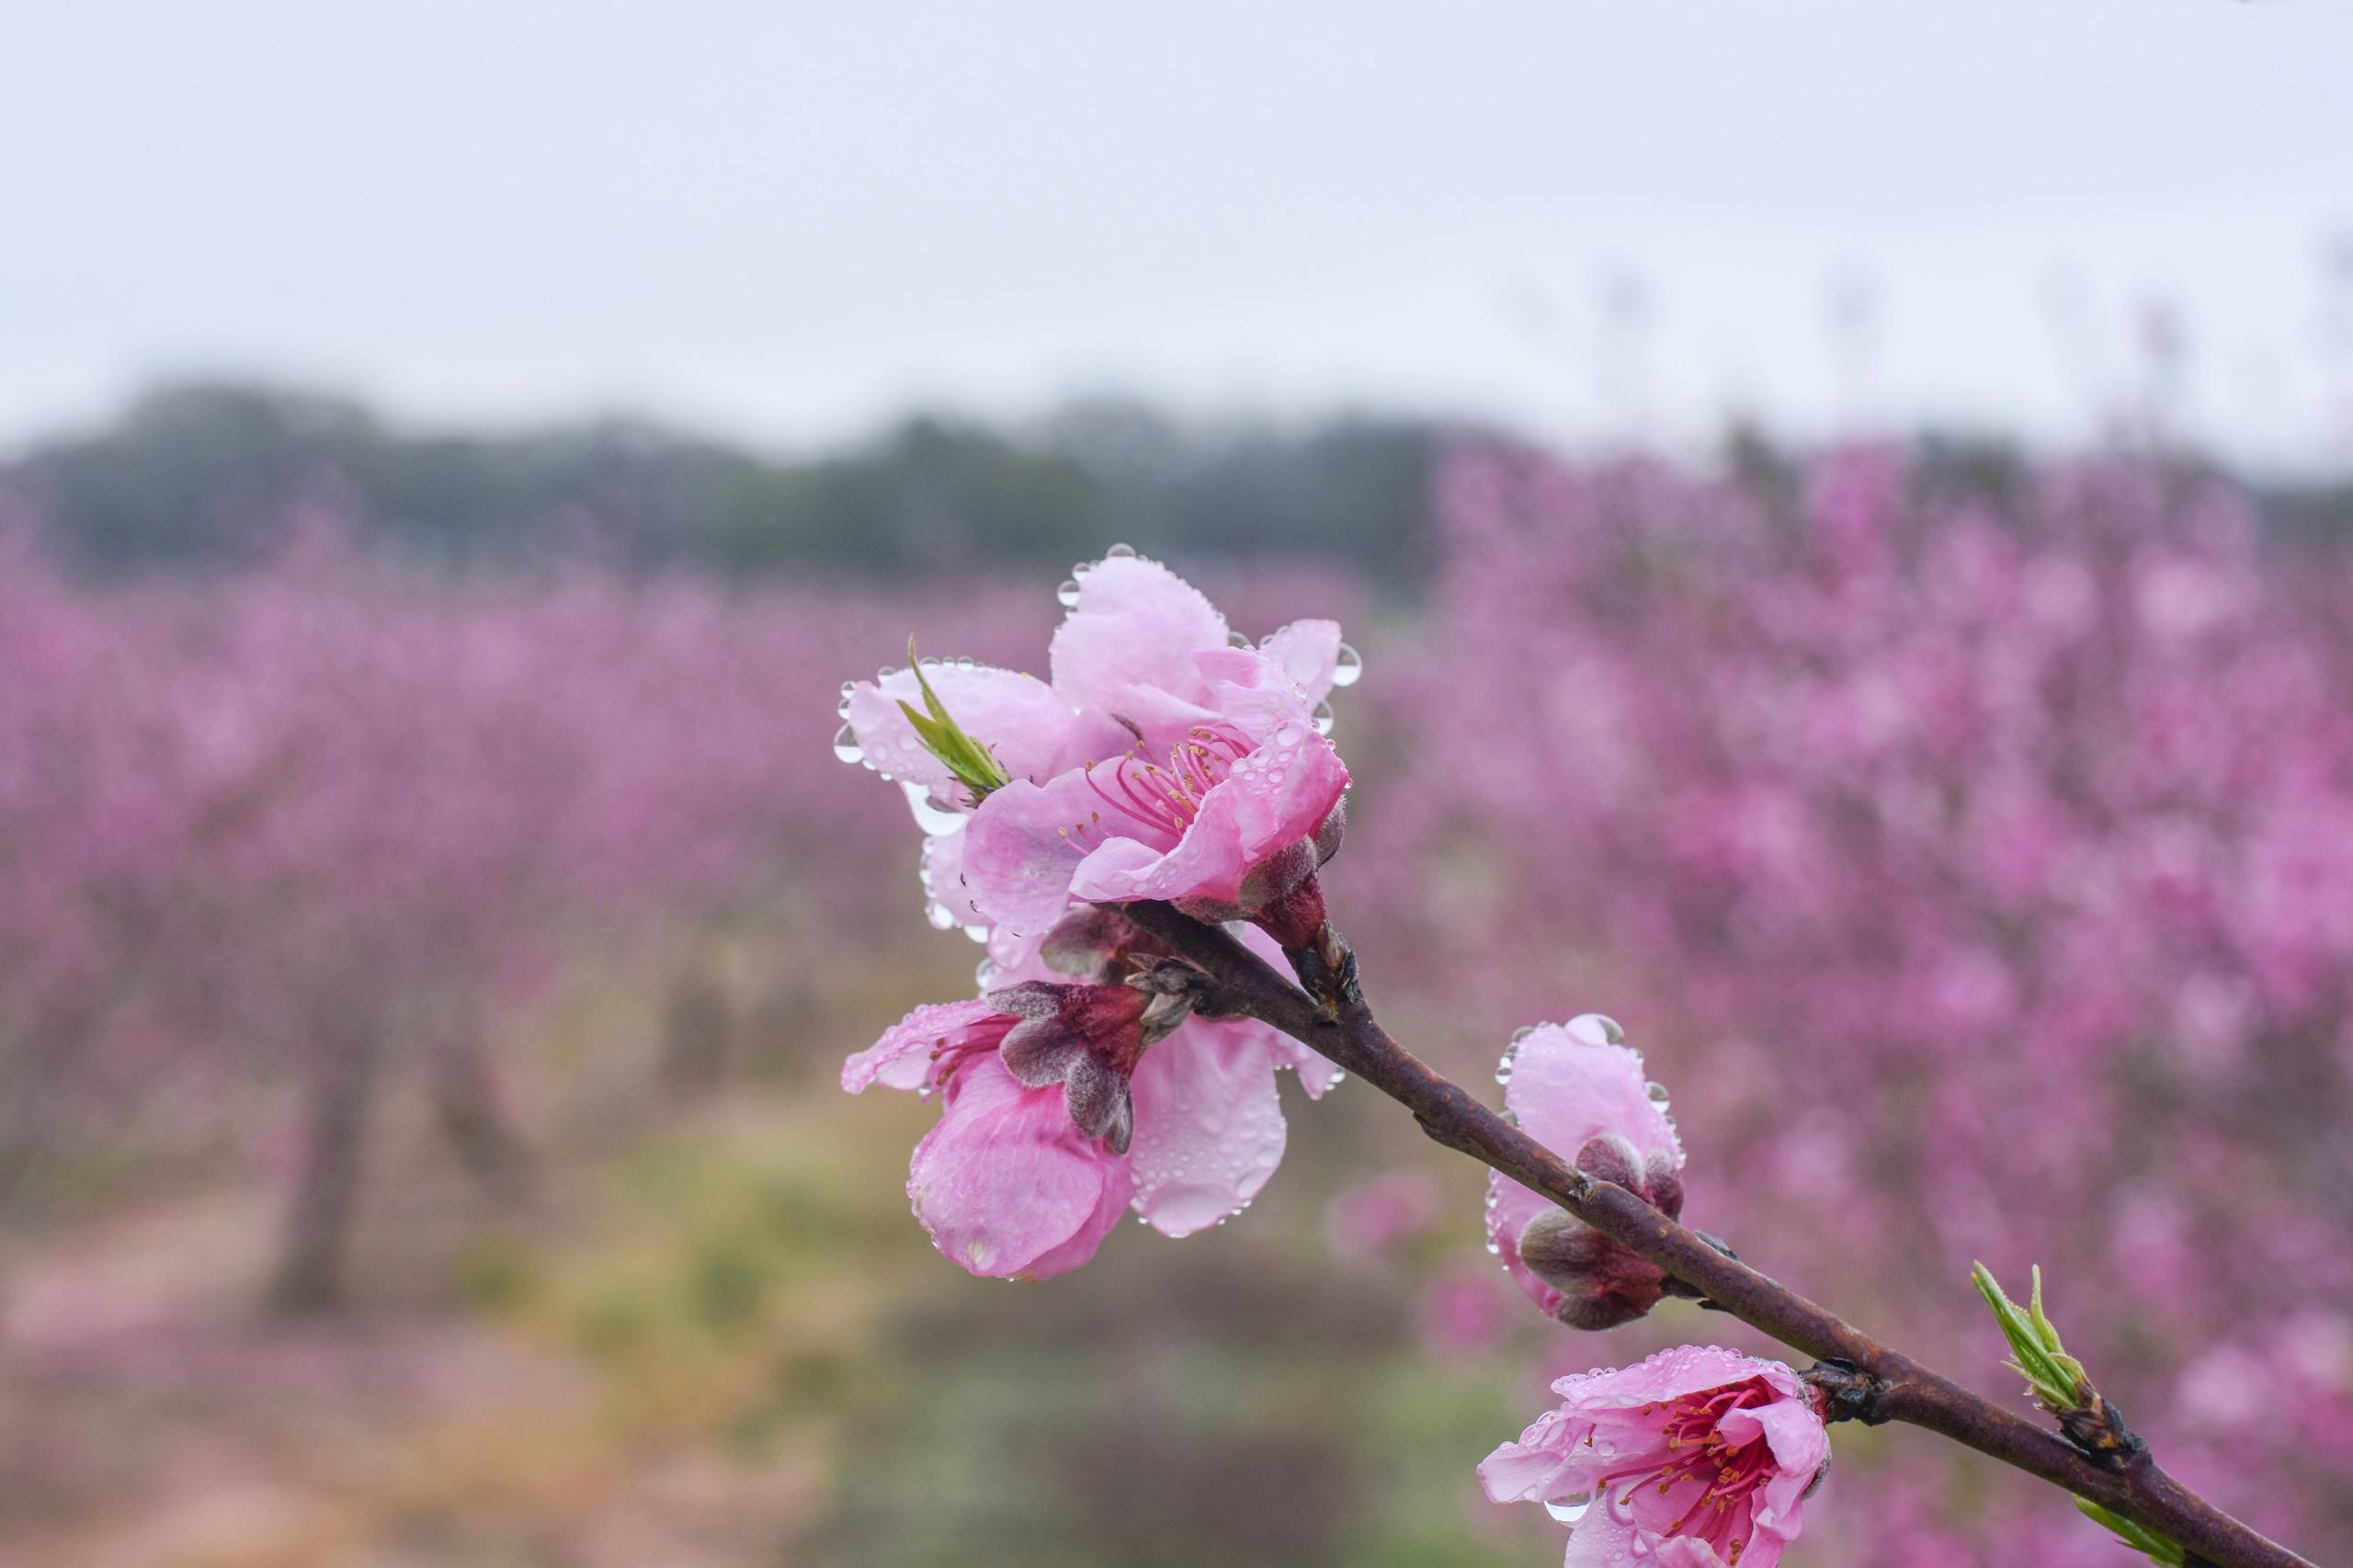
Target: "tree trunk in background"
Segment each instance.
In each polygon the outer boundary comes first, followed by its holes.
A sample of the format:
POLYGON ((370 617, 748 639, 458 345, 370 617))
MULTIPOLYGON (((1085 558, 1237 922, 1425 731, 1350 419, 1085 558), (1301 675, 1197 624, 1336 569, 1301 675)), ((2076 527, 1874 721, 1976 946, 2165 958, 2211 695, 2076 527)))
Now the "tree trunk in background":
POLYGON ((470 1013, 451 1021, 436 1041, 432 1065, 431 1096, 438 1127, 470 1174, 490 1194, 506 1201, 520 1199, 529 1188, 531 1163, 528 1147, 508 1119, 480 1020, 470 1013))
POLYGON ((674 1096, 686 1096, 710 1091, 724 1082, 732 1051, 733 1017, 730 999, 721 983, 699 963, 675 980, 665 1003, 660 1072, 664 1085, 674 1096))
POLYGON ((274 1310, 290 1314, 332 1311, 343 1299, 346 1244, 357 1203, 368 1122, 382 1064, 383 1038, 381 1020, 366 1010, 336 1017, 323 1024, 322 1053, 314 1063, 307 1113, 306 1143, 287 1219, 278 1267, 269 1297, 274 1310))

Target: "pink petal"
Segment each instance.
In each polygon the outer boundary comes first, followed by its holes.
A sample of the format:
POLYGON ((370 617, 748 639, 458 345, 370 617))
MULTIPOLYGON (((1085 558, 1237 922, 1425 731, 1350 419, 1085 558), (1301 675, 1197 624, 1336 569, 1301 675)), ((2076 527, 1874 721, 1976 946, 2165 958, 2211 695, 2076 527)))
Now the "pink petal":
MULTIPOLYGON (((1604 1132, 1622 1136, 1645 1156, 1664 1153, 1678 1169, 1684 1157, 1671 1121, 1649 1096, 1641 1056, 1630 1047, 1609 1042, 1589 1014, 1564 1025, 1545 1023, 1517 1042, 1504 1099, 1525 1131, 1563 1158, 1572 1161, 1586 1141, 1604 1132)), ((1518 1182, 1490 1173, 1486 1231, 1514 1278, 1538 1309, 1552 1314, 1561 1303, 1561 1292, 1529 1270, 1518 1256, 1517 1239, 1530 1221, 1555 1205, 1518 1182)))
POLYGON ((1719 1347, 1684 1345, 1665 1349, 1624 1369, 1566 1376, 1553 1382, 1552 1391, 1563 1396, 1565 1406, 1575 1411, 1625 1409, 1647 1403, 1664 1403, 1686 1394, 1706 1391, 1762 1375, 1779 1390, 1785 1380, 1795 1389, 1794 1380, 1779 1365, 1719 1347))
POLYGON ((1173 848, 1162 850, 1131 838, 1115 838, 1092 853, 1074 869, 1070 891, 1082 899, 1116 902, 1205 896, 1233 903, 1251 866, 1234 819, 1240 804, 1230 779, 1212 788, 1204 798, 1198 816, 1173 848))
POLYGON ((1313 723, 1302 718, 1280 723, 1252 754, 1238 762, 1222 790, 1240 786, 1236 821, 1244 851, 1254 862, 1297 840, 1311 837, 1337 803, 1351 779, 1345 765, 1328 741, 1314 733, 1313 723))
POLYGON ((1517 1441, 1502 1443, 1478 1466, 1477 1474, 1489 1499, 1498 1503, 1551 1501, 1565 1495, 1561 1484, 1585 1429, 1582 1423, 1572 1423, 1557 1411, 1547 1411, 1532 1423, 1517 1441))
POLYGON ((1069 907, 1072 877, 1086 856, 1086 845, 1073 838, 1074 830, 1086 827, 1101 815, 1103 803, 1084 772, 1074 768, 1039 785, 1020 780, 994 791, 983 801, 965 828, 961 873, 973 903, 993 922, 1028 937, 1043 934, 1069 907))
POLYGON ((939 1250, 976 1277, 1040 1276, 1040 1269, 1061 1272, 1085 1261, 1115 1222, 1120 1207, 1109 1203, 1107 1187, 1126 1185, 1120 1161, 1071 1128, 1059 1086, 1026 1091, 993 1056, 976 1056, 960 1068, 941 1121, 915 1146, 907 1189, 917 1216, 939 1250))
POLYGON ((1302 619, 1285 626, 1260 641, 1257 650, 1280 668, 1291 682, 1300 687, 1311 704, 1327 696, 1332 689, 1341 636, 1338 622, 1326 619, 1302 619))
POLYGON ((1073 1270, 1087 1262, 1130 1209, 1134 1191, 1131 1165, 1124 1158, 1106 1165, 1102 1194, 1096 1210, 1067 1242, 1036 1257, 1023 1272, 1024 1278, 1042 1279, 1073 1270))
POLYGON ((1215 725, 1222 716, 1216 708, 1175 695, 1162 688, 1138 684, 1123 687, 1112 709, 1141 732, 1141 738, 1123 725, 1112 724, 1107 747, 1097 755, 1108 758, 1134 749, 1148 760, 1163 760, 1168 752, 1183 744, 1196 727, 1215 725))
POLYGON ((1572 1158, 1588 1139, 1606 1132, 1624 1137, 1646 1158, 1654 1153, 1669 1152, 1677 1169, 1683 1163, 1682 1151, 1671 1120, 1649 1096, 1642 1056, 1629 1046, 1608 1042, 1589 1015, 1566 1025, 1542 1024, 1518 1043, 1504 1099, 1524 1130, 1564 1158, 1572 1158))
POLYGON ((1661 1563, 1674 1564, 1676 1568, 1721 1568, 1710 1548, 1680 1537, 1685 1544, 1699 1544, 1703 1557, 1649 1555, 1660 1543, 1643 1539, 1646 1533, 1615 1517, 1602 1501, 1597 1500, 1573 1528, 1563 1561, 1563 1568, 1654 1568, 1661 1563))
POLYGON ((1258 748, 1234 764, 1231 775, 1203 796, 1196 818, 1176 846, 1163 854, 1145 854, 1133 845, 1107 844, 1080 865, 1071 885, 1077 897, 1105 901, 1202 898, 1237 904, 1250 871, 1292 844, 1311 837, 1339 801, 1350 779, 1346 768, 1328 743, 1301 721, 1279 727, 1258 748))
POLYGON ((840 1078, 843 1090, 855 1094, 878 1082, 893 1089, 919 1088, 930 1074, 932 1050, 944 1039, 955 1037, 974 1025, 997 1017, 995 1009, 980 999, 917 1006, 889 1029, 873 1045, 846 1059, 840 1078))
MULTIPOLYGON (((1017 778, 1047 776, 1061 767, 1076 722, 1071 710, 1048 685, 1029 676, 993 666, 927 665, 924 674, 951 717, 969 733, 989 748, 1007 772, 1017 778)), ((964 787, 924 747, 898 704, 903 699, 922 712, 925 706, 914 671, 902 669, 881 683, 859 681, 851 693, 847 722, 867 758, 883 777, 923 786, 942 802, 963 799, 964 787)))
POLYGON ((943 835, 926 835, 920 854, 919 878, 931 903, 946 909, 958 926, 981 926, 990 925, 963 879, 963 859, 968 836, 961 829, 943 835))
POLYGON ((1193 1019, 1144 1052, 1132 1079, 1136 1128, 1131 1153, 1136 1187, 1135 1208, 1154 1227, 1168 1236, 1183 1236, 1214 1224, 1255 1199, 1283 1157, 1287 1131, 1275 1087, 1272 1060, 1251 1033, 1204 1027, 1210 1020, 1193 1019))
MULTIPOLYGON (((1755 1496, 1756 1540, 1761 1544, 1794 1539, 1801 1529, 1801 1504, 1819 1471, 1830 1458, 1830 1444, 1824 1423, 1802 1396, 1768 1405, 1730 1413, 1719 1423, 1720 1429, 1737 1445, 1744 1437, 1761 1436, 1770 1448, 1778 1472, 1755 1496)), ((1758 1560, 1770 1563, 1770 1556, 1758 1560)))
POLYGON ((1053 687, 1071 706, 1088 710, 1118 711, 1129 687, 1156 687, 1184 700, 1199 701, 1208 694, 1191 655, 1228 644, 1226 621, 1203 596, 1161 564, 1138 557, 1115 557, 1097 562, 1082 580, 1078 602, 1053 636, 1050 654, 1053 687))

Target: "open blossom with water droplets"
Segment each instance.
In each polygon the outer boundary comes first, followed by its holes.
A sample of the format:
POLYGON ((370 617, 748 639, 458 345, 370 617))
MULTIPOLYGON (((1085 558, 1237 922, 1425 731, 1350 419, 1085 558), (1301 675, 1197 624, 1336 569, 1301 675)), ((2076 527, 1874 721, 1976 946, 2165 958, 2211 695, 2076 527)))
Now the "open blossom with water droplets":
POLYGON ((1563 1378, 1552 1385, 1563 1403, 1493 1452, 1478 1470, 1486 1494, 1496 1502, 1535 1501, 1574 1522, 1563 1568, 1771 1568, 1800 1531, 1802 1505, 1825 1470, 1831 1454, 1827 1433, 1809 1392, 1785 1365, 1713 1347, 1684 1346, 1660 1352, 1635 1366, 1563 1378))
POLYGON ((919 693, 910 671, 851 686, 845 701, 851 754, 904 784, 927 830, 965 833, 953 856, 955 890, 946 891, 936 863, 928 878, 936 903, 969 927, 990 924, 1031 936, 1051 925, 1072 903, 1167 899, 1204 920, 1258 920, 1287 948, 1303 944, 1324 922, 1316 869, 1339 847, 1347 772, 1322 732, 1321 698, 1360 667, 1329 620, 1295 621, 1254 648, 1233 646, 1225 621, 1205 597, 1159 563, 1116 552, 1086 572, 1050 649, 1051 681, 961 663, 930 665, 926 672, 946 710, 989 751, 1009 780, 975 802, 923 744, 900 706, 919 693))
MULTIPOLYGON (((1542 1024, 1518 1037, 1506 1061, 1506 1104, 1525 1131, 1589 1174, 1629 1188, 1674 1218, 1681 1214, 1683 1151, 1674 1127, 1645 1080, 1641 1055, 1627 1045, 1616 1023, 1599 1015, 1584 1015, 1564 1025, 1542 1024)), ((1665 1276, 1661 1270, 1515 1180, 1490 1173, 1486 1221, 1489 1242, 1532 1301, 1570 1326, 1600 1330, 1642 1316, 1661 1299, 1665 1276)))
MULTIPOLYGON (((1278 1067, 1293 1066, 1311 1096, 1320 1096, 1337 1078, 1327 1063, 1256 1020, 1189 1017, 1182 991, 1158 984, 1146 968, 1142 986, 1106 983, 1109 976, 1159 960, 1144 934, 1109 912, 1081 910, 1017 957, 1004 984, 980 999, 920 1007, 844 1065, 843 1088, 856 1094, 875 1084, 938 1095, 943 1116, 915 1151, 907 1190, 915 1213, 941 1252, 975 1275, 1041 1278, 1083 1265, 1129 1207, 1164 1235, 1187 1236, 1247 1206, 1279 1165, 1288 1136, 1275 1085, 1278 1067)), ((1244 938, 1266 956, 1267 938, 1249 929, 1244 938)))
POLYGON ((983 999, 919 1007, 843 1066, 842 1086, 855 1094, 874 1084, 938 1094, 943 1108, 940 1121, 916 1144, 906 1187, 915 1214, 941 1252, 976 1276, 1040 1278, 1086 1262, 1129 1205, 1133 1187, 1124 1159, 1074 1127, 1058 1088, 1029 1089, 1014 1077, 999 1058, 999 1047, 1020 1019, 983 999))

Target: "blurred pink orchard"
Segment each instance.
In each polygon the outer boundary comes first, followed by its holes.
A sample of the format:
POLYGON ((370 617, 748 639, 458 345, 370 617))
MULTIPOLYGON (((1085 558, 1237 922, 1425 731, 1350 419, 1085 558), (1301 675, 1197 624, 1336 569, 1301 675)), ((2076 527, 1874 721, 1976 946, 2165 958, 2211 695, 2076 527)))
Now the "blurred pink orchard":
MULTIPOLYGON (((331 1303, 376 1104, 404 1069, 418 1070, 454 1151, 496 1188, 510 1186, 526 1153, 490 1010, 532 994, 566 956, 584 948, 605 952, 715 911, 739 912, 796 882, 853 925, 877 906, 866 832, 874 803, 823 756, 820 723, 797 737, 778 720, 816 709, 829 652, 931 610, 903 593, 885 604, 782 585, 734 592, 688 581, 635 582, 591 570, 453 586, 359 555, 322 527, 282 557, 235 577, 88 587, 68 582, 13 539, 0 544, 0 856, 11 871, 0 883, 0 1190, 26 1177, 51 1149, 122 1127, 134 1108, 169 1100, 168 1137, 212 1136, 238 1082, 299 1088, 301 1127, 278 1297, 291 1307, 331 1303)), ((963 636, 1007 648, 1046 618, 981 584, 938 610, 963 636)))
MULTIPOLYGON (((1615 1021, 1589 1013, 1562 1024, 1543 1024, 1520 1031, 1498 1069, 1506 1106, 1525 1131, 1586 1174, 1628 1188, 1673 1219, 1681 1215, 1683 1150, 1663 1102, 1615 1021)), ((1642 1316, 1661 1300, 1666 1278, 1662 1271, 1518 1182, 1491 1171, 1485 1221, 1489 1244, 1537 1307, 1574 1327, 1601 1330, 1642 1316)))
MULTIPOLYGON (((1387 687, 1417 743, 1370 804, 1357 870, 1381 949, 1495 1026, 1548 1001, 1563 965, 1602 975, 1678 1044, 1677 1120, 1708 1134, 1710 1223, 1827 1295, 1864 1293, 1927 1355, 1972 1356, 1983 1324, 1949 1287, 1981 1251, 2113 1281, 2115 1310, 2080 1324, 2077 1349, 2222 1501, 2333 1562, 2353 1548, 2341 1483, 2353 1454, 2353 1362, 2289 1347, 2353 1342, 2353 1190, 2344 1153, 2353 999, 2353 575, 2340 544, 2268 523, 2248 494, 2188 465, 2121 456, 1989 471, 1916 449, 1872 448, 1760 464, 1745 481, 1696 477, 1646 460, 1585 465, 1479 445, 1456 451, 1438 485, 1444 564, 1425 660, 1387 687), (2182 1371, 2218 1364, 2302 1392, 2293 1421, 2182 1371)), ((2006 1506, 1947 1511, 1981 1562, 2103 1560, 2113 1549, 2095 1536, 2055 1550, 2006 1506)), ((1916 1497, 1947 1495, 1947 1458, 1906 1449, 1884 1460, 1916 1497)), ((1538 1130, 1566 1158, 1576 1128, 1538 1130)))
POLYGON ((1369 1260, 1383 1255, 1427 1229, 1439 1217, 1440 1202, 1437 1183, 1426 1172, 1416 1169, 1382 1174, 1351 1185, 1335 1196, 1325 1212, 1326 1241, 1336 1256, 1354 1260, 1369 1260))
POLYGON ((931 662, 846 687, 836 752, 901 784, 926 836, 921 867, 938 925, 959 926, 988 944, 982 1000, 919 1010, 844 1068, 845 1089, 874 1083, 941 1094, 942 1119, 915 1152, 908 1194, 941 1252, 974 1274, 1040 1278, 1086 1262, 1125 1207, 1166 1235, 1188 1235, 1248 1206, 1280 1160, 1286 1137, 1274 1072, 1290 1065, 1316 1097, 1338 1077, 1326 1062, 1261 1022, 1195 1016, 1196 972, 1108 904, 1165 898, 1205 919, 1257 921, 1245 938, 1276 956, 1264 928, 1297 947, 1324 926, 1315 870, 1337 846, 1347 771, 1320 731, 1329 715, 1313 706, 1358 668, 1331 621, 1294 622, 1256 648, 1241 645, 1208 600, 1161 565, 1119 551, 1082 571, 1049 653, 1052 683, 966 661, 931 662))
POLYGON ((1574 1525, 1563 1568, 1772 1568, 1802 1527, 1802 1505, 1827 1469, 1831 1446, 1813 1395, 1786 1366, 1717 1348, 1683 1346, 1654 1355, 1633 1367, 1562 1378, 1552 1386, 1563 1402, 1479 1465, 1480 1481, 1493 1501, 1537 1501, 1574 1525))

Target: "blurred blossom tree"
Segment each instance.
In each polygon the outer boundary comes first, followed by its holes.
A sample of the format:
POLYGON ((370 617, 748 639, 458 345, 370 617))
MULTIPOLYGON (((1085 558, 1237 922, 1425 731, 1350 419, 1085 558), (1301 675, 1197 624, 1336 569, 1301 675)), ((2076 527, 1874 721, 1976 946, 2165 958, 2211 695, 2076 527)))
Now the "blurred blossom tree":
MULTIPOLYGON (((62 1154, 101 1147, 160 1105, 182 1131, 233 1115, 229 1090, 300 1082, 302 1125, 274 1297, 290 1309, 334 1301, 376 1101, 396 1070, 426 1076, 437 1121, 463 1164, 499 1192, 517 1190, 528 1168, 490 1026, 496 1005, 529 994, 568 956, 641 942, 659 917, 755 910, 780 897, 826 900, 837 922, 918 895, 915 885, 871 891, 858 846, 893 808, 847 790, 824 751, 830 656, 852 629, 901 625, 904 608, 784 586, 733 596, 707 580, 633 580, 596 569, 449 583, 355 552, 347 523, 316 512, 277 526, 278 552, 253 570, 216 577, 75 586, 17 537, 0 578, 0 1174, 18 1211, 37 1203, 62 1154)), ((945 619, 989 643, 991 620, 1034 623, 1032 608, 971 586, 945 619)))
MULTIPOLYGON (((1473 447, 1449 462, 1440 496, 1447 555, 1427 665, 1400 674, 1409 773, 1365 809, 1378 907, 1398 915, 1394 949, 1501 1019, 1543 1006, 1563 965, 1595 977, 1677 1046, 1677 1113, 1742 1179, 1693 1185, 1714 1224, 1944 1357, 1981 1341, 1982 1319, 1949 1286, 1984 1249, 2109 1282, 2099 1312, 2070 1313, 2070 1342, 2214 1496, 2293 1540, 2353 1537, 2337 1477, 2353 1460, 2353 1274, 2340 1240, 2353 1224, 2353 1165, 2337 1130, 2353 1111, 2353 641, 2346 617, 2353 563, 2310 534, 2267 535, 2243 494, 2190 466, 2121 458, 2038 467, 1868 449, 1791 465, 1758 449, 1733 486, 1643 463, 1573 468, 1527 451, 1473 447)), ((2104 1549, 2038 1542, 2037 1562, 2104 1549)))

